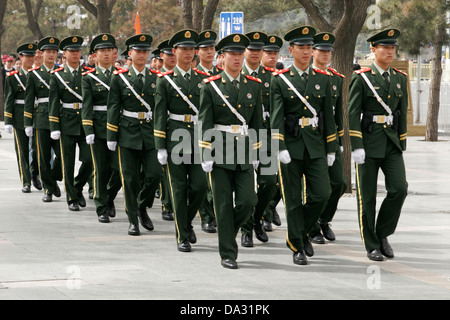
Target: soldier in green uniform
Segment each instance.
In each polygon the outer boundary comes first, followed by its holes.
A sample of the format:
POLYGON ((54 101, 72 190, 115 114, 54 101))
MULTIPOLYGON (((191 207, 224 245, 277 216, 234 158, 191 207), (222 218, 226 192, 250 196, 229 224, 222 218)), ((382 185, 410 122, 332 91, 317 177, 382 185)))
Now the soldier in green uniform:
POLYGON ((38 155, 39 172, 43 183, 44 191, 43 202, 51 202, 53 195, 60 198, 61 194, 57 181, 62 181, 60 145, 58 141, 53 140, 50 136, 49 113, 49 88, 50 72, 56 69, 55 61, 57 57, 60 40, 54 37, 47 37, 40 40, 38 44, 38 49, 43 52, 43 62, 41 66, 31 69, 27 77, 27 89, 25 94, 24 117, 24 123, 25 129, 35 136, 38 155), (52 165, 52 149, 54 153, 53 166, 52 165), (34 128, 34 133, 30 128, 34 128), (35 107, 35 100, 37 104, 35 107))
POLYGON ((82 192, 92 172, 92 160, 89 148, 85 141, 85 137, 82 126, 81 112, 82 104, 81 80, 83 69, 79 63, 81 56, 81 46, 83 42, 83 38, 79 36, 71 36, 62 40, 59 47, 62 50, 67 62, 65 66, 52 71, 50 79, 49 106, 50 134, 52 139, 60 141, 62 165, 64 183, 69 210, 74 211, 79 211, 79 207, 86 207, 86 202, 82 192), (75 176, 75 168, 76 148, 78 144, 80 166, 77 175, 75 176))
POLYGON ((140 235, 139 221, 144 228, 150 231, 154 229, 153 223, 147 213, 146 208, 149 197, 153 198, 161 177, 161 167, 157 160, 153 130, 154 97, 156 90, 156 70, 149 70, 146 66, 151 47, 152 37, 147 34, 139 34, 126 39, 126 44, 129 49, 129 54, 132 60, 132 65, 127 69, 114 71, 109 92, 107 108, 107 147, 112 151, 118 150, 119 164, 125 203, 125 208, 130 224, 128 230, 128 235, 140 235), (144 178, 142 182, 141 169, 144 174, 144 178))
MULTIPOLYGON (((264 150, 270 150, 270 85, 273 72, 277 70, 262 66, 261 61, 268 37, 265 33, 259 32, 251 32, 246 34, 250 41, 245 52, 245 65, 242 71, 243 75, 251 75, 260 79, 263 85, 262 90, 262 97, 263 109, 262 114, 266 137, 264 144, 268 147, 264 150)), ((262 226, 261 220, 265 210, 276 191, 277 183, 276 169, 273 169, 271 174, 263 170, 270 171, 270 168, 276 161, 264 161, 256 171, 257 175, 257 191, 258 201, 253 214, 242 227, 241 245, 245 247, 253 247, 253 229, 257 239, 262 242, 268 242, 268 237, 262 226)), ((266 160, 270 160, 270 155, 268 152, 266 160)))
POLYGON ((311 257, 314 253, 310 242, 307 233, 312 227, 325 207, 331 191, 327 168, 334 163, 336 148, 336 128, 333 115, 329 76, 327 72, 314 68, 309 64, 312 52, 313 38, 315 34, 315 29, 309 26, 302 26, 289 31, 284 38, 290 45, 289 50, 294 59, 293 66, 274 73, 271 86, 271 122, 272 138, 279 141, 279 172, 280 184, 285 207, 287 222, 287 245, 293 252, 293 263, 298 264, 308 264, 305 254, 311 257), (301 195, 303 174, 308 186, 308 200, 304 205, 301 195))
MULTIPOLYGON (((338 143, 336 151, 336 159, 333 164, 328 169, 331 187, 331 195, 325 208, 312 230, 309 230, 311 242, 319 244, 325 243, 324 237, 330 241, 335 241, 335 235, 329 225, 335 215, 340 197, 343 195, 347 187, 346 179, 344 175, 342 154, 343 148, 343 137, 344 133, 343 122, 343 113, 342 88, 344 76, 329 66, 331 59, 335 38, 333 34, 325 32, 316 34, 314 38, 313 53, 313 67, 329 72, 330 76, 332 97, 332 103, 337 131, 338 137, 338 143)), ((308 186, 306 186, 307 193, 308 195, 308 186)))
POLYGON ((238 251, 236 240, 237 234, 242 225, 251 215, 257 202, 257 198, 255 190, 254 171, 259 164, 258 155, 262 143, 259 139, 259 131, 262 127, 262 100, 261 93, 262 87, 261 80, 251 76, 240 74, 244 58, 244 52, 249 43, 248 37, 241 34, 231 34, 220 41, 217 46, 224 51, 225 70, 220 74, 205 79, 200 94, 199 122, 202 131, 199 140, 199 145, 202 149, 202 167, 205 172, 209 172, 209 179, 213 196, 214 209, 217 221, 219 248, 222 267, 235 269, 239 267, 236 262, 238 251))
POLYGON ((177 60, 177 64, 173 70, 158 74, 157 87, 155 102, 155 127, 154 131, 156 146, 158 150, 158 160, 162 166, 166 166, 168 183, 171 196, 175 220, 177 247, 180 252, 191 252, 191 243, 196 243, 196 237, 192 223, 199 207, 205 198, 207 187, 206 177, 201 167, 197 143, 194 144, 194 130, 197 124, 201 82, 209 74, 191 68, 191 64, 198 38, 198 34, 192 30, 181 30, 173 35, 169 41, 177 60))
MULTIPOLYGON (((4 105, 5 131, 8 133, 14 133, 15 148, 22 187, 22 192, 27 193, 31 192, 31 188, 32 178, 38 176, 38 166, 30 165, 29 156, 29 145, 30 139, 25 130, 24 123, 24 102, 26 87, 26 82, 28 71, 33 66, 35 53, 37 49, 37 45, 32 43, 27 43, 16 48, 22 62, 22 66, 19 70, 11 71, 7 76, 5 80, 5 96, 4 105)), ((33 154, 33 159, 35 156, 35 144, 32 142, 33 154)), ((32 135, 33 128, 30 127, 29 135, 32 135)), ((39 181, 40 188, 43 188, 39 181)), ((38 190, 38 185, 34 183, 38 190)), ((33 161, 35 165, 37 161, 33 161)))
POLYGON ((161 69, 158 71, 165 72, 171 70, 176 66, 176 58, 172 51, 172 49, 169 45, 169 39, 166 39, 158 44, 157 48, 160 50, 160 56, 163 60, 163 65, 161 69))
POLYGON ((395 52, 400 31, 396 29, 390 29, 379 32, 368 39, 375 57, 374 63, 369 67, 354 72, 350 85, 348 108, 349 130, 353 158, 356 164, 356 186, 357 192, 358 218, 362 240, 370 260, 379 261, 383 260, 383 256, 390 258, 394 257, 393 251, 387 239, 395 231, 404 201, 407 195, 406 171, 402 153, 406 148, 407 124, 407 77, 403 72, 390 66, 395 56, 395 52), (387 193, 376 215, 377 177, 380 169, 384 172, 387 193))
POLYGON ((106 223, 110 221, 109 217, 114 215, 115 211, 114 200, 121 187, 121 182, 118 164, 117 151, 111 151, 107 148, 106 137, 107 105, 112 73, 115 70, 113 66, 112 52, 115 46, 115 40, 113 36, 109 34, 100 34, 91 41, 90 48, 96 58, 97 63, 97 67, 83 73, 82 84, 82 94, 83 98, 82 119, 83 128, 86 136, 86 142, 90 147, 92 155, 93 167, 93 197, 99 222, 106 223))

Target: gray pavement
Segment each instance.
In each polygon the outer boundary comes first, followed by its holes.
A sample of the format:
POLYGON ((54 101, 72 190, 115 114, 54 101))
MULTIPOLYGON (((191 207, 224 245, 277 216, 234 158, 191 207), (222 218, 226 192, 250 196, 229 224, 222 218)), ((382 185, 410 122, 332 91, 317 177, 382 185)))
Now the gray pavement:
MULTIPOLYGON (((149 212, 156 229, 150 232, 142 228, 140 237, 127 236, 128 223, 123 208, 123 196, 121 191, 116 200, 117 215, 108 225, 97 222, 93 200, 87 200, 87 207, 78 212, 69 212, 65 200, 65 193, 51 203, 41 202, 43 193, 33 188, 30 194, 22 194, 15 157, 12 135, 6 134, 0 122, 0 129, 3 136, 0 140, 0 300, 55 300, 106 299, 110 300, 135 299, 179 300, 284 300, 327 299, 361 300, 372 299, 450 299, 450 137, 442 136, 440 142, 425 142, 423 137, 409 137, 405 158, 409 191, 396 233, 389 238, 396 255, 394 259, 376 263, 367 259, 358 228, 355 196, 347 193, 342 197, 332 226, 338 240, 321 245, 314 245, 315 253, 306 267, 292 264, 292 252, 285 246, 286 224, 282 203, 277 208, 282 220, 282 225, 269 234, 269 243, 261 243, 255 238, 255 248, 239 248, 239 270, 224 269, 220 264, 216 234, 208 234, 201 231, 199 219, 195 218, 194 225, 198 240, 191 253, 179 253, 176 248, 174 223, 161 220, 161 202, 157 199, 149 212)), ((378 206, 385 194, 383 174, 380 174, 378 206)))

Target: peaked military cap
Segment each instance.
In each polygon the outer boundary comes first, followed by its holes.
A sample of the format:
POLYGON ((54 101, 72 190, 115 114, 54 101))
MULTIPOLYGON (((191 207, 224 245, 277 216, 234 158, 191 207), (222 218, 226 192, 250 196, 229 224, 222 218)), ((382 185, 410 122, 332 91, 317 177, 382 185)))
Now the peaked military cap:
POLYGON ((335 37, 334 35, 330 33, 325 32, 323 33, 319 33, 314 36, 314 42, 313 49, 326 50, 326 51, 331 50, 333 50, 333 45, 335 41, 335 37))
POLYGON ((154 58, 158 59, 162 59, 160 56, 161 51, 159 50, 161 49, 157 48, 153 50, 152 53, 154 58))
POLYGON ((288 41, 291 46, 291 44, 304 45, 313 45, 314 43, 314 36, 316 32, 315 28, 314 28, 310 26, 302 26, 293 29, 287 33, 284 37, 284 40, 288 41))
POLYGON ((169 47, 175 48, 178 47, 196 47, 197 45, 198 38, 198 34, 196 31, 188 29, 187 29, 176 32, 170 39, 169 42, 169 47))
POLYGON ((159 49, 161 53, 169 54, 171 55, 173 54, 172 49, 173 48, 169 46, 169 39, 166 39, 158 44, 158 49, 159 49))
POLYGON ((265 51, 280 51, 280 50, 283 45, 283 41, 280 37, 272 35, 270 36, 268 36, 263 49, 265 51))
POLYGON ((66 50, 81 50, 83 42, 83 38, 80 36, 72 36, 62 39, 59 46, 61 50, 65 51, 66 50))
POLYGON ((124 56, 125 58, 125 59, 129 57, 128 52, 129 52, 129 48, 128 47, 123 51, 121 52, 121 56, 124 56))
POLYGON ((259 50, 263 49, 267 39, 267 35, 265 33, 256 31, 257 32, 252 32, 244 34, 249 38, 250 41, 248 46, 246 47, 249 49, 254 49, 259 50))
POLYGON ((91 52, 94 52, 99 49, 110 48, 115 48, 115 38, 110 34, 100 34, 93 39, 90 44, 90 48, 91 52))
POLYGON ((21 44, 17 49, 17 53, 21 55, 28 55, 33 56, 35 55, 35 51, 38 49, 36 44, 32 43, 21 44))
POLYGON ((125 43, 126 45, 129 50, 133 49, 138 50, 150 50, 151 48, 151 44, 153 39, 151 35, 145 34, 138 34, 127 39, 125 43))
POLYGON ((217 38, 217 33, 211 30, 205 30, 199 34, 198 41, 197 43, 198 47, 208 47, 215 46, 215 42, 217 38))
POLYGON ((398 46, 397 39, 400 35, 400 31, 396 29, 388 29, 377 33, 373 35, 369 38, 366 40, 373 46, 380 44, 378 45, 391 45, 398 46))
POLYGON ((41 51, 48 50, 46 49, 53 50, 58 50, 59 48, 60 40, 54 37, 48 37, 41 39, 38 44, 38 49, 41 51))
POLYGON ((250 42, 249 38, 245 35, 244 34, 240 34, 234 33, 236 34, 231 34, 221 39, 217 46, 220 51, 225 52, 244 52, 246 48, 249 44, 250 42))

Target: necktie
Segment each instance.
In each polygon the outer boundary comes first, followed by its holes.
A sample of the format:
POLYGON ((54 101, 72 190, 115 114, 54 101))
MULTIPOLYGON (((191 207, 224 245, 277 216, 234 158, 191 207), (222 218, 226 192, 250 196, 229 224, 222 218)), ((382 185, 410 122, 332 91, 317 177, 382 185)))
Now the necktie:
POLYGON ((385 82, 388 88, 389 88, 390 84, 389 78, 389 74, 386 72, 384 72, 383 75, 385 82))
POLYGON ((234 87, 238 92, 239 89, 239 84, 238 80, 233 80, 232 83, 234 87))
POLYGON ((143 79, 143 75, 142 74, 138 74, 139 83, 141 87, 142 89, 144 85, 143 79))
POLYGON ((305 71, 302 75, 302 79, 305 85, 307 83, 308 79, 308 75, 305 71))
POLYGON ((257 72, 255 71, 253 71, 251 75, 254 77, 258 76, 257 75, 257 72))
POLYGON ((108 68, 105 72, 106 77, 109 79, 111 74, 110 70, 108 68))
POLYGON ((185 76, 185 78, 189 83, 190 79, 190 74, 189 73, 185 73, 184 78, 185 76))
POLYGON ((77 72, 76 68, 73 72, 73 74, 74 80, 77 76, 77 72))

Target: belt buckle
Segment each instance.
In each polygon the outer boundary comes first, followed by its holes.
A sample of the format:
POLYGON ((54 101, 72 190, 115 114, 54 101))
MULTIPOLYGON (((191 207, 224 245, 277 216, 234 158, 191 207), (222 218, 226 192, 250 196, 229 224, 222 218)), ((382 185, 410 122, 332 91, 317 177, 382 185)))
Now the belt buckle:
POLYGON ((145 119, 145 112, 138 112, 138 119, 141 120, 145 119))
POLYGON ((78 110, 79 108, 79 103, 73 103, 73 109, 78 110))
POLYGON ((381 115, 377 116, 377 123, 385 123, 385 117, 384 115, 381 115))
POLYGON ((192 122, 191 119, 191 115, 184 115, 184 122, 192 122))
POLYGON ((231 125, 231 132, 234 133, 240 133, 240 125, 231 125))

